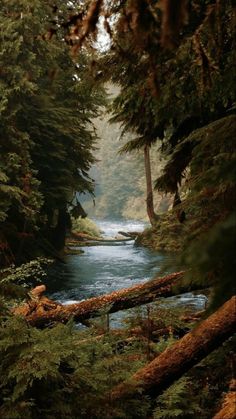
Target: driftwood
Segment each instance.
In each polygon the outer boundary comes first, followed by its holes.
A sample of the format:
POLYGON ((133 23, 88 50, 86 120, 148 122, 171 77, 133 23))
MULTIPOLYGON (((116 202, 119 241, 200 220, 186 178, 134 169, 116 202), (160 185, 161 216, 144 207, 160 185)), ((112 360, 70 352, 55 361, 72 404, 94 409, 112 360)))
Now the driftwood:
POLYGON ((174 381, 178 379, 191 368, 203 359, 210 353, 217 348, 235 332, 236 321, 236 315, 235 311, 236 303, 236 296, 234 296, 212 315, 202 322, 199 326, 179 340, 179 341, 167 349, 146 366, 135 373, 129 383, 122 383, 111 391, 111 400, 116 400, 127 397, 137 395, 141 392, 152 396, 156 396, 171 385, 174 381))
POLYGON ((132 287, 113 292, 109 294, 91 298, 81 302, 64 306, 54 302, 43 296, 39 296, 38 301, 30 301, 14 309, 14 313, 25 317, 30 324, 41 327, 53 322, 66 322, 72 317, 77 321, 82 322, 90 318, 127 309, 154 301, 157 297, 168 297, 189 291, 189 287, 185 285, 181 286, 181 280, 185 272, 181 271, 167 275, 161 278, 154 279, 143 284, 136 285, 132 287), (176 289, 177 284, 178 288, 176 289))

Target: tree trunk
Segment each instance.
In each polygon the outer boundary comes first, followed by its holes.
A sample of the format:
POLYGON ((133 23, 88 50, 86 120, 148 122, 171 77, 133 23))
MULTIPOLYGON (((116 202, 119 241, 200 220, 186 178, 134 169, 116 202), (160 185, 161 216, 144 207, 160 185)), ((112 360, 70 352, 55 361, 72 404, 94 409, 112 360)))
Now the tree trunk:
POLYGON ((147 145, 144 148, 144 159, 145 165, 146 183, 147 199, 146 197, 147 214, 149 218, 151 225, 153 225, 156 218, 156 215, 154 211, 153 195, 152 180, 151 172, 150 155, 150 147, 151 146, 147 145))
POLYGON ((52 243, 56 250, 60 252, 64 250, 65 244, 66 233, 68 216, 66 206, 64 207, 59 209, 58 212, 58 218, 56 227, 53 229, 52 236, 52 243))
POLYGON ((157 278, 151 281, 128 288, 113 292, 110 294, 92 298, 78 303, 64 306, 54 302, 45 297, 38 298, 38 302, 34 300, 16 308, 13 313, 24 316, 29 323, 39 327, 44 326, 52 322, 66 322, 72 317, 77 321, 84 321, 90 318, 127 309, 154 301, 157 297, 168 297, 190 291, 189 287, 185 285, 181 286, 181 280, 185 272, 178 272, 167 275, 161 278, 157 278))
POLYGON ((181 203, 181 201, 178 189, 177 189, 175 193, 173 201, 173 205, 172 208, 174 208, 181 203))
POLYGON ((224 304, 224 305, 192 331, 187 334, 176 343, 167 349, 146 366, 135 373, 129 383, 124 383, 114 388, 111 394, 111 399, 115 400, 123 397, 127 397, 137 395, 141 392, 155 397, 171 385, 174 381, 178 379, 190 369, 218 347, 235 332, 235 324, 236 316, 235 312, 236 302, 236 296, 234 296, 224 304))

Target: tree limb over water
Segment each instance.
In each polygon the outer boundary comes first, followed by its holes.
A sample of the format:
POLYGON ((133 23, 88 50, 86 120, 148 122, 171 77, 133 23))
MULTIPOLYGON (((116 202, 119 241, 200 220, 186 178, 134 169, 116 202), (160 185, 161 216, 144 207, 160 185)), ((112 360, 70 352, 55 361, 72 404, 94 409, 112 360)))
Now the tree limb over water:
POLYGON ((91 298, 81 302, 68 305, 62 305, 51 300, 41 294, 35 297, 23 305, 14 309, 14 313, 25 317, 29 324, 41 327, 45 326, 53 322, 67 322, 71 317, 76 321, 82 322, 90 318, 99 316, 127 309, 144 304, 149 303, 160 297, 169 297, 188 292, 198 288, 193 283, 191 288, 182 281, 184 275, 184 271, 169 274, 163 277, 154 279, 145 283, 136 285, 132 287, 115 291, 109 294, 91 298))

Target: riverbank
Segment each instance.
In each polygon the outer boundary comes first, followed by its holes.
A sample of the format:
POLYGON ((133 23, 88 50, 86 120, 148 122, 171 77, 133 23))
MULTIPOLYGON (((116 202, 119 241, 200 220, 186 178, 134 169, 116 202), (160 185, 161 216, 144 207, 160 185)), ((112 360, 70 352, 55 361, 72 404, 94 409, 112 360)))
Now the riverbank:
POLYGON ((182 247, 184 238, 186 237, 188 230, 188 223, 182 224, 177 220, 176 213, 172 211, 160 216, 160 217, 154 226, 147 228, 141 233, 138 236, 136 240, 136 244, 143 246, 156 251, 179 252, 182 247))

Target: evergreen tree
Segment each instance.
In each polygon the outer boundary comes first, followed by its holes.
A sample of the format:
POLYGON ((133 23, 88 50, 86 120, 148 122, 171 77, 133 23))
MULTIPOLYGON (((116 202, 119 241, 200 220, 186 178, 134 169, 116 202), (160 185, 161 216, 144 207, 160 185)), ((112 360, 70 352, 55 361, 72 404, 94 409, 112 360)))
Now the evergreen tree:
MULTIPOLYGON (((104 60, 108 78, 122 85, 121 93, 117 101, 116 118, 138 134, 133 148, 147 147, 163 137, 165 150, 171 154, 163 175, 157 182, 158 189, 175 193, 187 168, 190 190, 185 201, 175 207, 189 211, 188 215, 199 214, 199 223, 193 223, 191 246, 185 254, 185 264, 191 267, 191 281, 195 281, 198 272, 199 286, 210 284, 219 298, 214 303, 219 304, 234 293, 235 203, 233 197, 235 190, 235 155, 232 141, 236 118, 227 114, 235 101, 232 72, 234 37, 232 1, 192 1, 187 10, 185 1, 163 1, 161 10, 160 2, 140 0, 105 2, 116 15, 112 51, 104 60)), ((25 242, 41 234, 54 244, 62 231, 58 248, 63 245, 67 206, 76 191, 91 190, 92 185, 87 174, 93 159, 91 152, 94 144, 94 136, 88 126, 91 117, 97 114, 95 106, 103 102, 99 89, 90 78, 87 63, 88 53, 83 49, 88 38, 95 33, 102 1, 85 2, 87 15, 74 0, 68 7, 60 2, 51 7, 44 0, 20 1, 0 0, 0 17, 2 49, 0 55, 0 147, 1 155, 0 178, 0 249, 3 263, 8 264, 22 253, 28 258, 25 242), (73 52, 80 50, 77 58, 70 56, 65 44, 72 42, 73 52), (74 26, 72 14, 79 11, 74 26)), ((129 351, 122 349, 119 341, 75 333, 71 324, 40 330, 31 327, 21 319, 9 315, 6 304, 1 304, 1 353, 0 414, 9 419, 22 418, 83 417, 144 418, 151 415, 149 401, 141 395, 113 405, 108 396, 112 387, 121 382, 146 362, 146 338, 129 351)), ((173 398, 173 388, 156 401, 154 417, 186 416, 193 417, 204 410, 205 417, 210 418, 215 413, 216 403, 212 399, 227 388, 222 385, 219 375, 209 386, 212 374, 220 365, 229 380, 232 367, 222 357, 232 350, 232 342, 228 342, 219 357, 213 357, 204 373, 191 371, 190 377, 176 385, 173 398), (193 387, 198 395, 199 406, 192 402, 193 387), (192 404, 186 405, 186 396, 192 404), (199 383, 195 388, 196 376, 199 383), (186 394, 190 386, 191 394, 186 394)), ((10 271, 1 273, 1 285, 24 275, 10 271)), ((148 336, 148 354, 169 343, 163 340, 157 349, 151 345, 148 336)))
MULTIPOLYGON (((30 4, 23 0, 10 3, 2 0, 0 17, 2 49, 0 58, 1 68, 1 134, 0 142, 1 152, 1 229, 2 262, 8 262, 10 253, 20 260, 23 256, 23 248, 29 241, 28 248, 32 246, 32 238, 42 233, 55 246, 61 249, 64 242, 68 205, 72 200, 75 192, 92 191, 93 186, 87 172, 93 162, 92 150, 94 146, 95 136, 90 120, 97 114, 99 105, 104 103, 102 91, 94 81, 87 70, 88 53, 84 52, 78 59, 72 57, 63 37, 63 30, 59 31, 52 37, 50 31, 50 20, 54 19, 53 8, 44 1, 35 0, 30 4)), ((25 255, 26 259, 31 255, 25 255)))
MULTIPOLYGON (((234 153, 227 154, 227 149, 232 150, 232 137, 235 126, 235 120, 231 119, 207 126, 211 122, 228 115, 233 111, 235 97, 233 64, 235 57, 235 35, 233 1, 217 2, 196 1, 189 4, 183 1, 174 6, 168 1, 164 1, 162 6, 157 2, 150 2, 134 0, 114 6, 113 12, 120 10, 113 25, 112 48, 103 61, 110 70, 104 76, 120 86, 120 95, 115 99, 113 108, 114 120, 122 122, 125 131, 132 130, 137 134, 137 139, 128 142, 124 149, 129 151, 150 146, 158 140, 166 157, 171 156, 161 177, 155 182, 158 191, 174 193, 174 204, 178 204, 173 212, 174 229, 181 230, 182 248, 187 247, 189 251, 185 261, 190 268, 199 265, 203 282, 210 278, 213 284, 221 283, 220 279, 228 269, 228 265, 234 266, 229 249, 235 246, 231 233, 229 242, 220 232, 225 225, 220 226, 220 222, 225 222, 229 230, 235 229, 233 218, 229 218, 235 209, 234 195, 235 188, 234 153), (185 194, 187 199, 182 204, 178 196, 183 177, 189 174, 185 194), (212 249, 217 246, 221 249, 222 257, 221 264, 216 263, 212 249), (195 248, 189 248, 189 242, 188 225, 191 230, 191 239, 195 241, 195 248), (207 229, 209 242, 205 237, 197 241, 207 229), (191 138, 191 132, 205 126, 202 131, 197 132, 191 138), (229 163, 223 169, 222 161, 227 159, 229 163), (198 254, 195 260, 189 256, 190 251, 192 255, 198 254), (186 214, 189 219, 184 225, 186 214), (183 227, 175 226, 181 222, 183 227), (198 213, 206 215, 204 219, 198 213), (214 188, 211 182, 214 177, 214 188)), ((154 223, 153 236, 164 235, 164 230, 160 232, 162 221, 165 225, 165 218, 154 223)), ((233 291, 231 275, 229 291, 231 296, 233 291)), ((224 299, 228 298, 229 294, 225 292, 224 299)), ((192 280, 197 274, 190 274, 192 280)))

